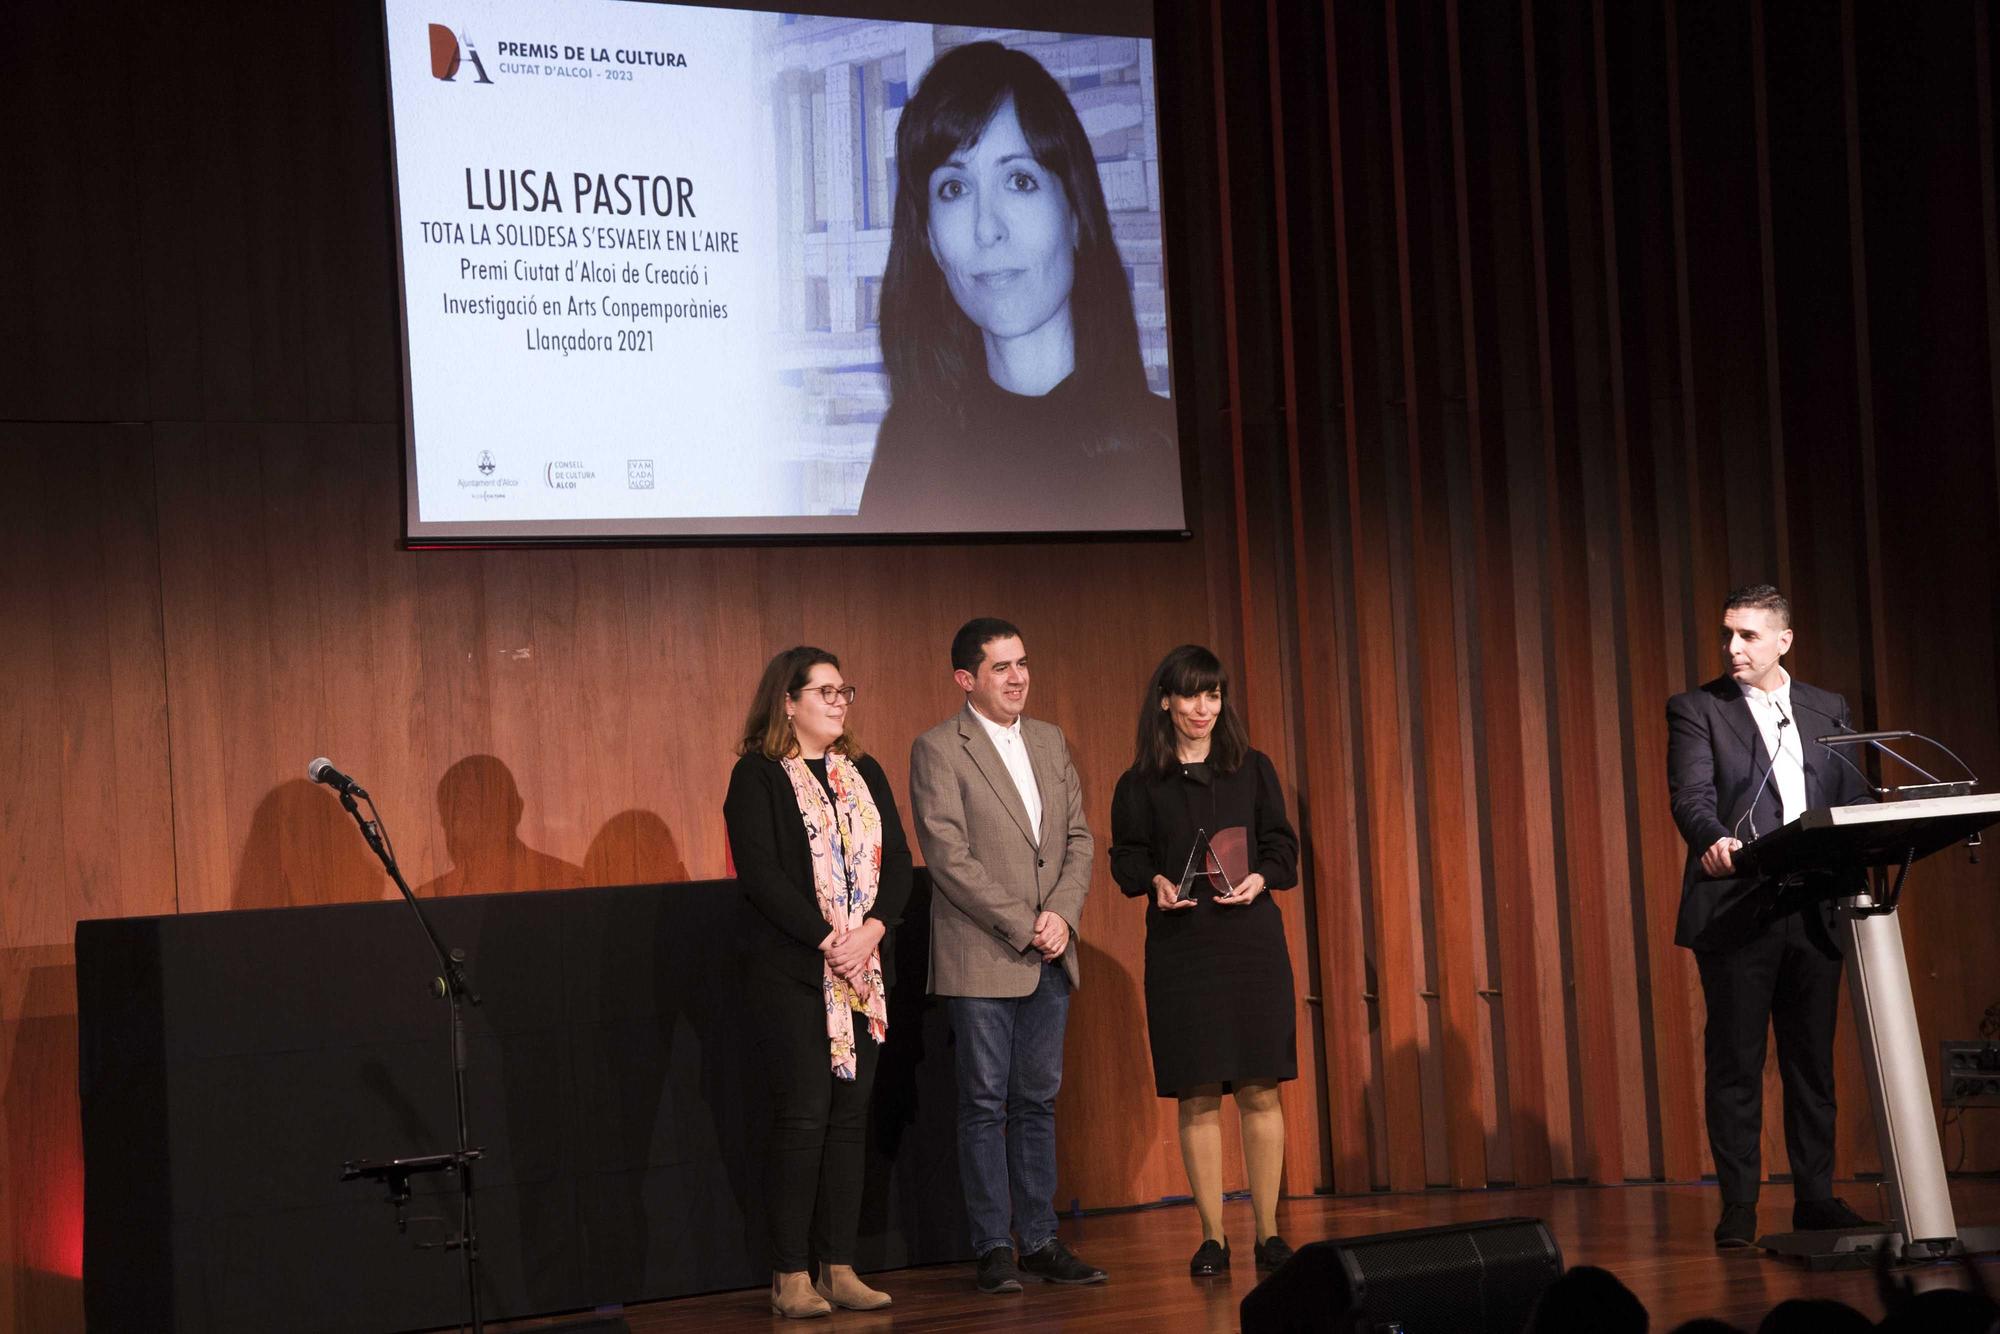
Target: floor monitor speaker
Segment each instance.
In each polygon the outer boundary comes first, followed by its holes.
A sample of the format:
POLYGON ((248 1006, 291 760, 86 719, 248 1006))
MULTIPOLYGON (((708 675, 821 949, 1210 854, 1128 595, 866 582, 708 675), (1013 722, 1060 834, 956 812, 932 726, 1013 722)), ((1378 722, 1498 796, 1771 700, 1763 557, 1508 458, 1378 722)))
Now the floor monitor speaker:
POLYGON ((1243 1334, 1289 1334, 1310 1331, 1332 1334, 1520 1334, 1539 1296, 1564 1270, 1559 1246, 1541 1220, 1515 1217, 1318 1242, 1299 1248, 1294 1258, 1245 1296, 1240 1309, 1243 1334))

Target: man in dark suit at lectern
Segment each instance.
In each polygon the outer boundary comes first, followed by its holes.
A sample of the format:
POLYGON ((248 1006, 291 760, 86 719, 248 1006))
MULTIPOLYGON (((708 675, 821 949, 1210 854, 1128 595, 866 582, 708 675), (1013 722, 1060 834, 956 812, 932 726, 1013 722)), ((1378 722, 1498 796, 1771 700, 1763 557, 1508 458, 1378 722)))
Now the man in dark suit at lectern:
POLYGON ((1791 678, 1781 665, 1794 640, 1789 602, 1775 587, 1759 584, 1730 593, 1721 619, 1727 674, 1668 701, 1668 777, 1674 818, 1688 846, 1675 943, 1696 953, 1707 1013, 1705 1113, 1724 1208, 1714 1234, 1718 1248, 1749 1247, 1757 1235, 1756 1203, 1761 1177, 1762 1080, 1768 1030, 1775 1029, 1783 1089, 1785 1138, 1794 1187, 1794 1230, 1864 1227, 1868 1223, 1831 1193, 1836 1096, 1832 1052, 1842 961, 1824 901, 1782 903, 1772 881, 1738 873, 1732 854, 1760 834, 1770 834, 1808 809, 1865 802, 1869 791, 1859 772, 1812 737, 1848 728, 1849 709, 1842 697, 1791 678))

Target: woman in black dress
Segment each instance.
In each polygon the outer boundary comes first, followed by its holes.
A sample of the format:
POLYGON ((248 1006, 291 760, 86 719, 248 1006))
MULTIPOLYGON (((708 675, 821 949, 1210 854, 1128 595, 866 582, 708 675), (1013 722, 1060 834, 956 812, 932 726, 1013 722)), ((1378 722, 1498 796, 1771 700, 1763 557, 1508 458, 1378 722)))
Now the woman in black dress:
POLYGON ((731 853, 749 906, 742 950, 746 992, 776 1107, 765 1178, 773 1256, 772 1309, 789 1317, 828 1315, 832 1306, 863 1310, 888 1306, 891 1298, 859 1280, 851 1264, 862 1189, 865 1123, 880 1046, 888 1037, 887 989, 893 982, 891 938, 910 893, 911 859, 890 786, 878 763, 863 753, 845 725, 856 692, 842 678, 837 658, 823 650, 800 646, 778 654, 768 665, 751 704, 724 808, 731 853), (821 1266, 816 1284, 808 1273, 809 1245, 821 1266))
POLYGON ((1145 995, 1157 1092, 1178 1099, 1179 1139, 1205 1237, 1189 1268, 1198 1277, 1227 1271, 1230 1256, 1222 1224, 1221 1097, 1230 1092, 1237 1102, 1256 1225, 1256 1267, 1274 1269, 1292 1253, 1277 1231, 1276 1213, 1284 1155, 1283 1115, 1277 1085, 1297 1076, 1292 978, 1282 919, 1268 892, 1296 885, 1298 844, 1271 761, 1248 745, 1246 730, 1228 695, 1227 677, 1214 653, 1185 644, 1169 653, 1153 674, 1142 703, 1134 765, 1120 778, 1112 802, 1112 873, 1126 896, 1147 898, 1145 995))

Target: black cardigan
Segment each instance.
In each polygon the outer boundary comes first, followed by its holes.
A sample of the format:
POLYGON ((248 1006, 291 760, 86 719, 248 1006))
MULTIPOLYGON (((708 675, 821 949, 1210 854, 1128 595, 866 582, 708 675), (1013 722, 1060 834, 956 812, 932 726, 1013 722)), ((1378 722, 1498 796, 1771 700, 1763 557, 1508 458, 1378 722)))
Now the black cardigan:
MULTIPOLYGON (((829 929, 817 905, 811 855, 795 791, 781 763, 756 754, 741 757, 734 768, 723 810, 737 878, 752 911, 746 917, 745 957, 816 987, 821 983, 823 958, 817 947, 829 929)), ((855 762, 881 817, 883 854, 876 902, 866 916, 882 921, 886 931, 880 949, 885 986, 894 985, 893 937, 911 892, 912 859, 889 782, 876 760, 866 756, 855 762)))
POLYGON ((1239 768, 1228 775, 1209 769, 1205 781, 1194 779, 1180 766, 1163 775, 1130 769, 1119 779, 1112 799, 1111 871, 1122 892, 1130 897, 1148 896, 1148 911, 1158 911, 1151 902, 1153 874, 1177 880, 1192 853, 1197 826, 1213 830, 1233 824, 1244 824, 1251 842, 1252 870, 1264 875, 1267 890, 1285 890, 1298 884, 1298 840, 1286 816, 1284 797, 1274 767, 1263 753, 1250 748, 1239 768))

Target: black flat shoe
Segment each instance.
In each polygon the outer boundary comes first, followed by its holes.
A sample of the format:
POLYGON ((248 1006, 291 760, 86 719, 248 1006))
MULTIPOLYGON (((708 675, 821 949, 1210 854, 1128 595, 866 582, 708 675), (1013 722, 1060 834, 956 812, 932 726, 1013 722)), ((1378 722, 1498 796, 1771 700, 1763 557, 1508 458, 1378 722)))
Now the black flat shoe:
POLYGON ((1189 1270, 1192 1277, 1211 1277, 1228 1272, 1230 1268, 1230 1252, 1225 1244, 1219 1244, 1213 1240, 1204 1240, 1190 1261, 1189 1270))
POLYGON ((1757 1229, 1756 1205, 1747 1203, 1726 1203, 1714 1232, 1714 1244, 1719 1249, 1738 1249, 1754 1245, 1757 1229))
POLYGON ((1293 1249, 1279 1236, 1274 1233, 1271 1237, 1255 1243, 1254 1250, 1256 1268, 1263 1272, 1273 1271, 1283 1266, 1294 1254, 1293 1249))

